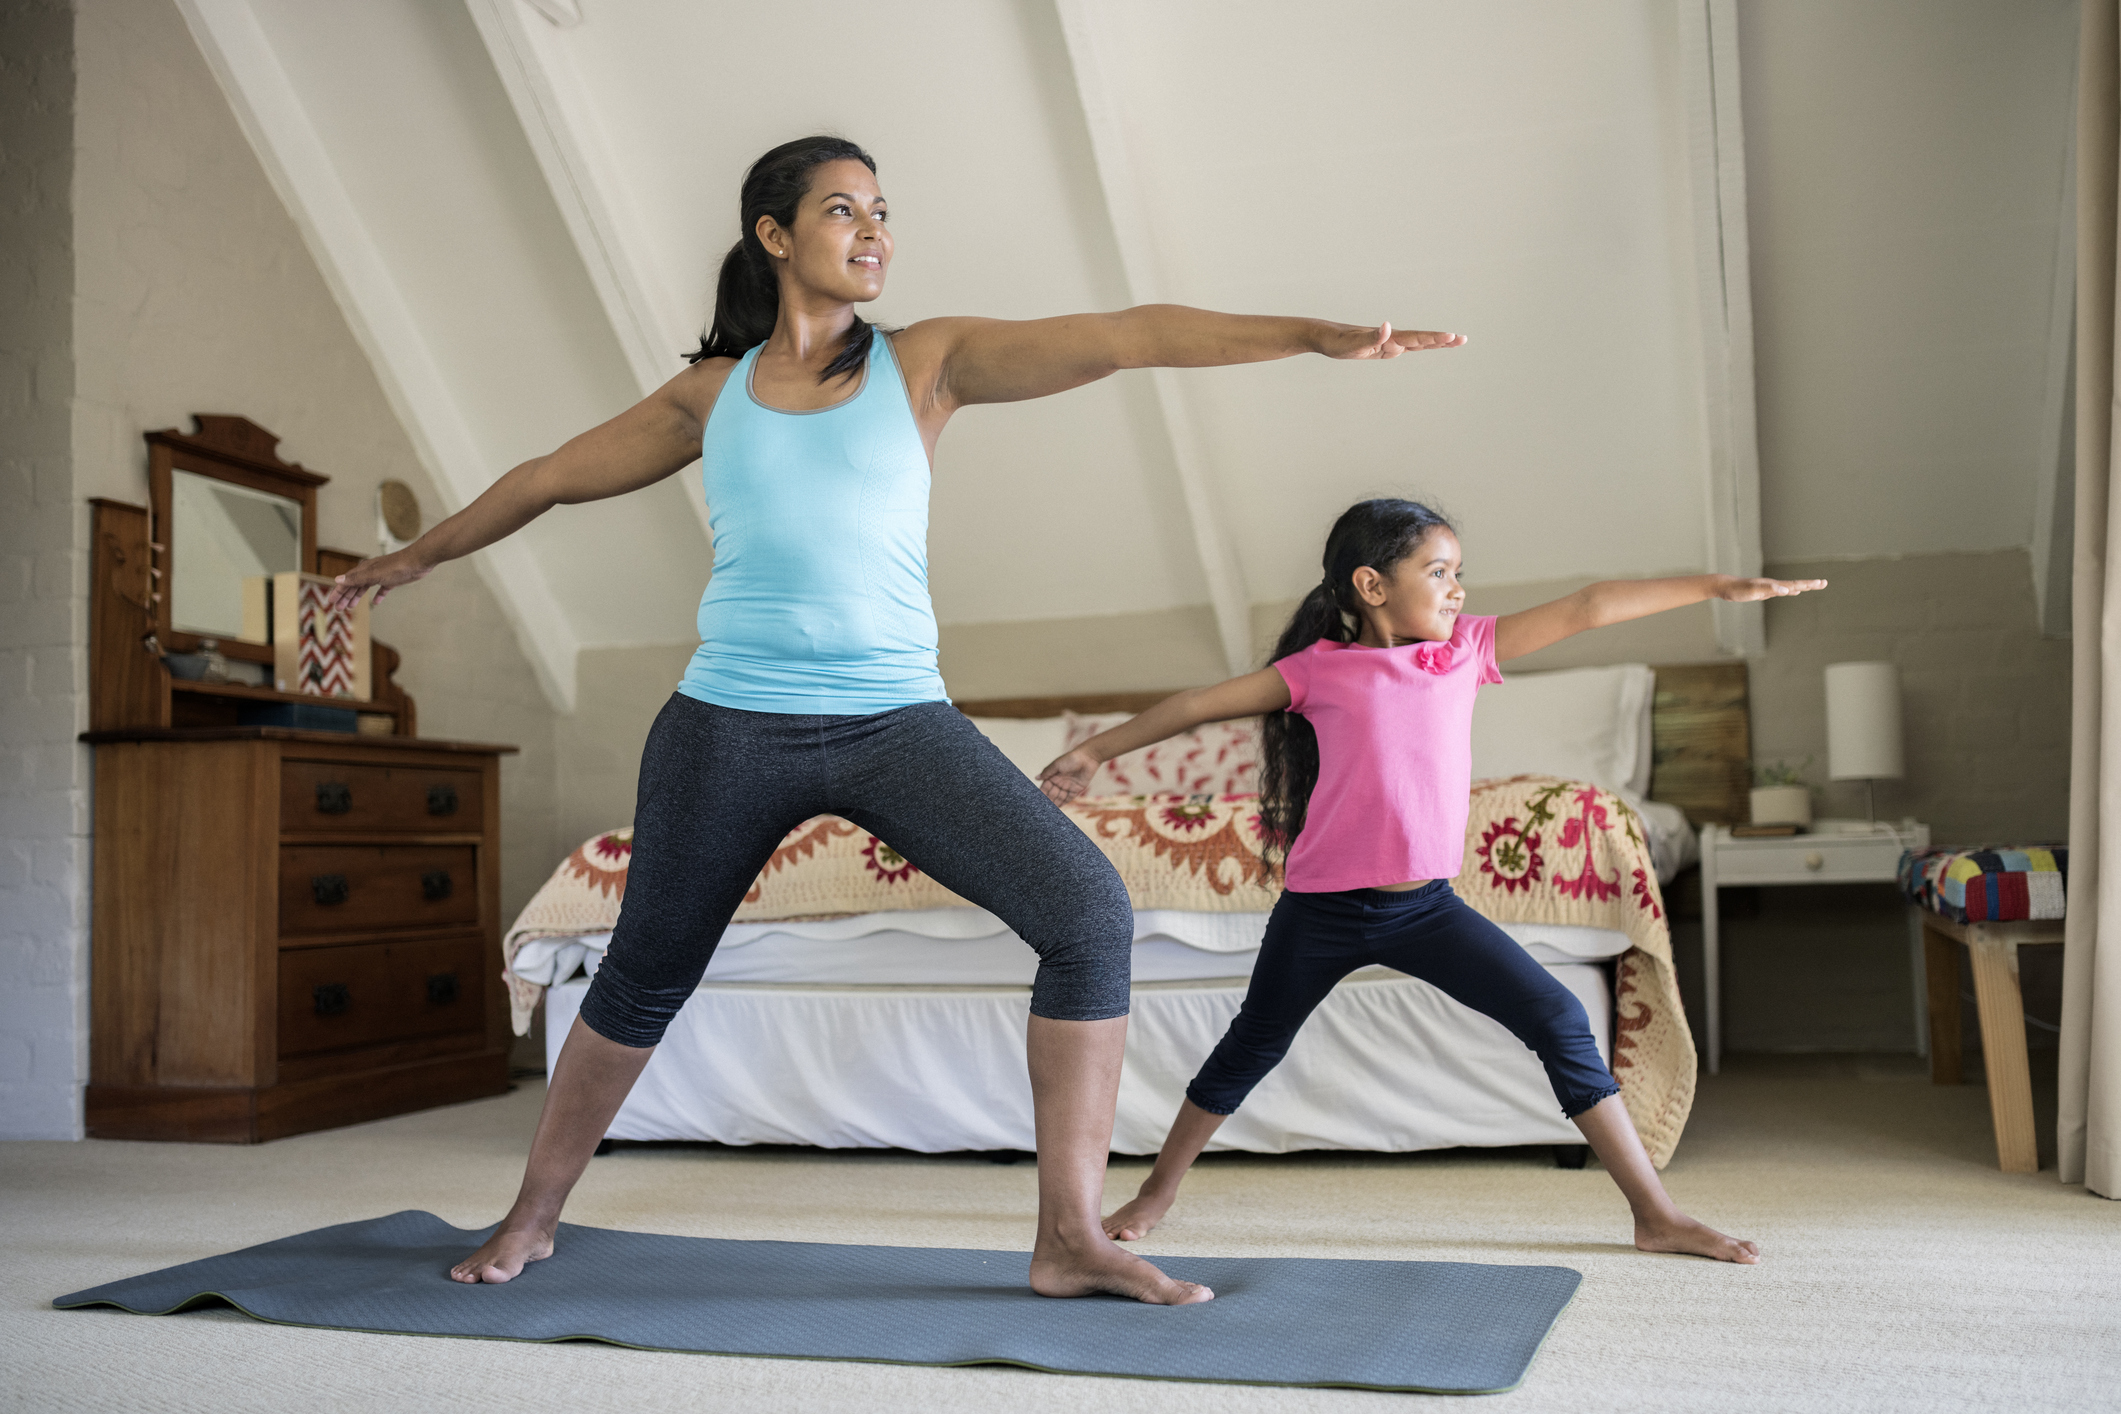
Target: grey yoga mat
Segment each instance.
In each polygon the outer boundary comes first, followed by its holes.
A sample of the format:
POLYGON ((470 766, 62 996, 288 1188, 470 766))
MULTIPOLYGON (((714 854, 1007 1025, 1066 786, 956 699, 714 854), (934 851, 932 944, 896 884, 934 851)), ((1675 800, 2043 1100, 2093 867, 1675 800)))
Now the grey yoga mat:
POLYGON ((1215 1302, 1167 1309, 1108 1297, 1051 1301, 1030 1292, 1025 1252, 707 1239, 561 1225, 555 1255, 500 1286, 455 1284, 446 1271, 492 1232, 458 1230, 428 1212, 408 1211, 305 1233, 73 1293, 52 1303, 61 1309, 108 1304, 141 1314, 167 1314, 219 1298, 266 1322, 372 1332, 545 1341, 593 1339, 630 1347, 704 1353, 945 1365, 1005 1363, 1049 1371, 1167 1379, 1466 1393, 1513 1389, 1582 1277, 1566 1267, 1296 1258, 1155 1258, 1167 1273, 1214 1287, 1215 1302))

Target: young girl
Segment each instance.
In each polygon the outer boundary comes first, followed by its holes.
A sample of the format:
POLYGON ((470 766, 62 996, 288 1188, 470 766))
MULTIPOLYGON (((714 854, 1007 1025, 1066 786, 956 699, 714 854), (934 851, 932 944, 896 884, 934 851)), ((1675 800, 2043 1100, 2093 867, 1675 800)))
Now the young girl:
POLYGON ((1062 804, 1081 794, 1100 763, 1209 721, 1264 716, 1261 825, 1285 850, 1285 890, 1273 909, 1242 1009, 1193 1081, 1150 1175, 1134 1199, 1104 1221, 1105 1232, 1120 1241, 1144 1237, 1166 1214, 1185 1174, 1224 1121, 1285 1054, 1302 1023, 1342 977, 1381 964, 1424 980, 1504 1025, 1541 1059, 1558 1100, 1629 1200, 1637 1247, 1754 1264, 1758 1245, 1726 1236, 1680 1212, 1662 1186, 1595 1045, 1582 1004, 1508 936, 1454 895, 1469 805, 1471 712, 1478 687, 1503 680, 1495 666, 1583 631, 1710 599, 1748 602, 1824 588, 1825 580, 1783 581, 1714 575, 1594 584, 1564 599, 1500 618, 1462 616, 1461 550, 1452 527, 1432 509, 1408 500, 1363 501, 1341 515, 1326 540, 1323 581, 1308 593, 1279 640, 1269 668, 1210 687, 1182 692, 1057 758, 1040 777, 1047 794, 1062 804))

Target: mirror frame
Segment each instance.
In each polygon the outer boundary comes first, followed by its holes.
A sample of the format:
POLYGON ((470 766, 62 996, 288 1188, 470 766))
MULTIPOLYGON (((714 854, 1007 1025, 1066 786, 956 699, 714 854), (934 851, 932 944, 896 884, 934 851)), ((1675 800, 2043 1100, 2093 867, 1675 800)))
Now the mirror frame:
MULTIPOLYGON (((316 491, 330 479, 278 458, 275 449, 279 438, 238 415, 193 414, 194 432, 187 435, 173 428, 143 434, 148 447, 151 508, 151 544, 159 577, 155 582, 155 633, 165 653, 194 652, 207 636, 173 628, 169 592, 180 547, 171 542, 173 473, 177 469, 295 500, 302 510, 300 566, 304 572, 317 572, 316 491)), ((220 651, 228 658, 271 664, 273 646, 220 638, 220 651)))

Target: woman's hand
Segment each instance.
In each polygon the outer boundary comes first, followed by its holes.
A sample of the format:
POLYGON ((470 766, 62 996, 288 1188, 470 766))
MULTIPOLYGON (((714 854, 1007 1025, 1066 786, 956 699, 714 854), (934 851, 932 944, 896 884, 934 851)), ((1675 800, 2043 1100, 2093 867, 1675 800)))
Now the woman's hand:
POLYGON ((1356 326, 1338 326, 1319 340, 1318 352, 1328 357, 1339 359, 1390 359, 1409 352, 1462 346, 1467 342, 1466 335, 1429 331, 1395 331, 1388 321, 1372 329, 1356 326))
POLYGON ((363 561, 352 569, 336 577, 329 602, 330 609, 343 611, 356 606, 369 586, 377 589, 372 603, 379 603, 391 588, 416 582, 429 574, 434 566, 416 554, 416 545, 389 554, 363 561))
POLYGON ((1064 805, 1085 793, 1092 778, 1102 763, 1098 758, 1079 747, 1062 754, 1041 771, 1038 782, 1045 794, 1057 804, 1064 805))
POLYGON ((1827 587, 1828 581, 1821 579, 1795 580, 1786 581, 1769 578, 1749 578, 1725 577, 1717 587, 1714 597, 1731 602, 1754 602, 1772 598, 1792 596, 1827 587))

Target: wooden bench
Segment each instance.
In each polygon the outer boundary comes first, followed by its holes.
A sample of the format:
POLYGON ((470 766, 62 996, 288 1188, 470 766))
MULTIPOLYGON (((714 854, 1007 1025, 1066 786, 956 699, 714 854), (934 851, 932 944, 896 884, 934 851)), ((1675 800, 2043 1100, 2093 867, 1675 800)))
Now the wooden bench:
POLYGON ((1961 1006, 1955 945, 1965 945, 1970 955, 1999 1165, 2004 1172, 2034 1173, 2039 1167, 2023 1007, 2019 980, 2018 949, 2022 946, 2063 944, 2063 920, 1960 923, 1926 909, 1918 909, 1924 938, 1932 1078, 1934 1084, 1964 1084, 1961 1042, 1961 1006))

